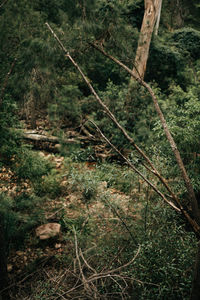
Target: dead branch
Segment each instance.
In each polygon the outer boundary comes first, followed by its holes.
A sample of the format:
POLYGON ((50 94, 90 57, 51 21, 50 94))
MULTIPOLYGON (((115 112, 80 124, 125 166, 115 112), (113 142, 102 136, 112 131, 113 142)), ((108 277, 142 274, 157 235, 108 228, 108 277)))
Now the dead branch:
MULTIPOLYGON (((79 269, 82 279, 82 283, 83 281, 84 288, 86 292, 87 293, 92 296, 93 295, 94 295, 94 299, 97 299, 97 295, 98 293, 96 288, 93 284, 92 282, 93 291, 90 286, 91 285, 89 285, 87 280, 84 275, 80 259, 80 252, 78 248, 78 244, 77 237, 74 225, 73 227, 75 242, 75 246, 76 258, 78 262, 79 269)), ((88 262, 87 265, 89 265, 88 262)), ((89 269, 91 269, 90 267, 89 269)), ((85 262, 85 259, 84 260, 85 262)), ((96 275, 96 272, 95 273, 96 275)))
POLYGON ((123 265, 119 267, 112 270, 102 271, 98 274, 95 269, 89 265, 89 264, 84 256, 82 251, 78 246, 78 242, 77 235, 74 227, 73 229, 74 233, 75 245, 76 260, 78 261, 79 269, 78 281, 76 283, 72 288, 65 292, 61 294, 59 292, 59 295, 55 300, 70 294, 78 289, 83 287, 85 291, 88 298, 93 299, 102 299, 101 295, 98 293, 97 286, 97 280, 104 279, 108 278, 112 280, 119 286, 121 290, 120 294, 125 294, 125 290, 128 286, 126 280, 133 280, 137 282, 142 283, 142 282, 136 279, 121 275, 115 273, 118 273, 123 269, 127 267, 133 263, 136 259, 140 252, 141 248, 141 246, 139 246, 137 251, 135 255, 130 261, 123 265), (93 274, 89 276, 88 275, 87 279, 83 272, 83 266, 81 262, 81 257, 87 269, 93 272, 93 274), (124 287, 117 281, 118 280, 124 283, 124 287), (77 284, 80 279, 81 279, 81 283, 77 285, 77 284), (96 285, 93 283, 96 282, 96 285))
POLYGON ((104 109, 108 116, 115 124, 121 131, 127 139, 135 148, 152 168, 152 173, 160 179, 160 180, 169 192, 185 217, 186 219, 192 227, 195 233, 200 237, 199 214, 198 206, 192 185, 186 171, 180 156, 180 154, 172 137, 165 120, 161 110, 160 109, 157 99, 153 91, 148 84, 138 77, 134 77, 133 72, 126 66, 118 60, 107 53, 102 49, 91 43, 91 45, 107 57, 112 60, 127 71, 127 72, 133 76, 138 83, 146 88, 149 92, 152 97, 156 110, 160 118, 165 132, 177 160, 178 165, 181 171, 187 189, 192 199, 192 208, 195 219, 194 221, 188 213, 182 206, 180 201, 177 197, 173 192, 166 181, 156 169, 150 160, 142 150, 137 146, 132 138, 128 134, 125 130, 118 122, 115 117, 110 111, 107 106, 103 103, 97 94, 87 78, 82 71, 76 62, 75 62, 52 29, 47 22, 46 24, 47 26, 59 44, 62 49, 65 53, 67 58, 69 58, 72 63, 77 69, 92 92, 96 99, 99 103, 104 109))
POLYGON ((7 1, 8 3, 8 0, 4 0, 0 5, 0 10, 6 3, 7 1))
POLYGON ((100 129, 94 122, 90 120, 90 121, 95 127, 97 131, 102 137, 110 146, 116 152, 120 155, 130 168, 134 170, 149 186, 151 186, 154 191, 166 202, 177 211, 180 212, 181 210, 177 207, 171 201, 167 200, 163 193, 162 193, 155 187, 153 183, 148 180, 131 162, 113 145, 106 137, 102 132, 100 129))
MULTIPOLYGON (((60 139, 58 137, 44 134, 40 134, 36 132, 38 131, 24 131, 23 134, 24 139, 28 140, 33 141, 45 142, 56 143, 60 142, 60 139)), ((63 142, 68 143, 80 143, 80 142, 72 138, 70 140, 70 138, 68 139, 64 138, 63 142)))
POLYGON ((93 47, 102 53, 102 54, 110 59, 127 71, 140 85, 145 87, 151 96, 154 104, 155 109, 160 119, 163 128, 170 145, 176 159, 179 168, 185 183, 186 188, 190 197, 191 197, 191 202, 192 210, 195 220, 199 225, 200 223, 200 213, 198 208, 198 204, 196 198, 193 188, 193 187, 189 178, 186 170, 180 155, 180 153, 174 140, 169 130, 167 123, 161 110, 156 96, 151 87, 144 81, 140 78, 135 75, 134 72, 121 62, 117 59, 105 52, 104 50, 93 44, 92 45, 93 47))
MULTIPOLYGON (((49 25, 50 24, 46 23, 47 26, 55 38, 58 42, 63 51, 66 53, 66 57, 68 57, 72 63, 77 69, 81 75, 88 86, 91 92, 95 97, 95 98, 104 110, 113 123, 115 124, 125 137, 136 150, 145 160, 150 167, 150 168, 144 164, 144 166, 158 178, 169 192, 176 203, 178 202, 176 196, 173 192, 165 179, 158 171, 153 164, 149 158, 140 148, 128 134, 124 128, 123 128, 109 109, 103 102, 98 95, 87 78, 82 71, 78 65, 73 59, 62 43, 49 25)), ((92 44, 92 46, 93 46, 98 49, 98 47, 92 44)))

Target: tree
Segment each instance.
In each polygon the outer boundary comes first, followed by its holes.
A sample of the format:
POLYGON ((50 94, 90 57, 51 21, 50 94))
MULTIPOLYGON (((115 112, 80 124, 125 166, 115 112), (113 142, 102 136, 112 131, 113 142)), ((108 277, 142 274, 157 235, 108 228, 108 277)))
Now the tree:
POLYGON ((137 50, 136 53, 133 71, 135 76, 139 76, 142 80, 143 79, 145 74, 149 51, 152 35, 156 21, 161 9, 161 0, 145 0, 144 2, 145 6, 145 10, 142 24, 139 37, 137 50))

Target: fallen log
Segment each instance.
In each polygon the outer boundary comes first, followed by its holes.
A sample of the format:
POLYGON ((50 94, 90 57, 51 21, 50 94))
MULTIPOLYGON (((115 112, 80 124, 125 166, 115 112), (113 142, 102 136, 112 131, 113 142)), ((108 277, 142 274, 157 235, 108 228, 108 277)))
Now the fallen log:
MULTIPOLYGON (((33 141, 46 142, 55 143, 60 143, 61 139, 55 136, 48 135, 44 134, 40 134, 36 132, 31 131, 25 131, 27 132, 23 132, 23 138, 27 140, 33 141)), ((64 138, 63 140, 62 138, 62 142, 68 144, 66 143, 75 144, 79 144, 82 142, 79 140, 77 140, 73 138, 67 138, 69 139, 64 138)))
POLYGON ((47 150, 45 151, 56 153, 60 152, 61 148, 61 143, 67 145, 79 145, 83 144, 84 137, 68 138, 64 137, 60 138, 56 136, 50 135, 46 132, 43 131, 42 133, 38 132, 34 130, 24 131, 23 129, 22 134, 22 138, 32 145, 36 149, 43 150, 47 150))

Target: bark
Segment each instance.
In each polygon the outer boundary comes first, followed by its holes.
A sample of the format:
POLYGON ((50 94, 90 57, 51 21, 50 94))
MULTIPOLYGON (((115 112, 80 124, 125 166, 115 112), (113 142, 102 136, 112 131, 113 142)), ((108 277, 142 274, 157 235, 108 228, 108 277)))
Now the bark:
POLYGON ((158 10, 158 14, 155 27, 155 35, 158 35, 158 31, 160 22, 161 12, 162 4, 162 0, 160 0, 158 10))
MULTIPOLYGON (((61 139, 59 137, 55 136, 53 136, 45 134, 40 134, 36 131, 25 131, 21 134, 23 134, 23 138, 27 140, 33 141, 55 143, 53 144, 59 143, 61 139)), ((64 138, 61 140, 65 143, 74 144, 80 143, 84 138, 85 137, 80 136, 76 138, 78 139, 70 138, 64 138)))
POLYGON ((158 15, 161 0, 145 0, 144 2, 145 6, 145 10, 142 24, 139 37, 138 43, 135 60, 133 70, 134 76, 139 77, 143 80, 145 74, 149 51, 152 35, 157 17, 158 15))

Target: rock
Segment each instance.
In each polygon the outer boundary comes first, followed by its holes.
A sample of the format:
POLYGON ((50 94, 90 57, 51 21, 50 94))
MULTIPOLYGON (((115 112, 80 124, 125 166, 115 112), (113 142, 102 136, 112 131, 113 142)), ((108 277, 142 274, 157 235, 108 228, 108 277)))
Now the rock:
POLYGON ((60 224, 56 223, 48 223, 43 225, 42 225, 36 228, 36 236, 39 237, 40 240, 45 240, 50 238, 55 237, 60 234, 61 226, 60 224))
POLYGON ((56 243, 54 246, 56 250, 57 249, 61 248, 62 245, 59 243, 60 244, 56 243))
POLYGON ((12 271, 13 267, 13 265, 9 264, 7 264, 7 271, 10 272, 12 271))
POLYGON ((16 251, 16 253, 19 257, 20 256, 24 255, 24 252, 22 251, 16 251))

